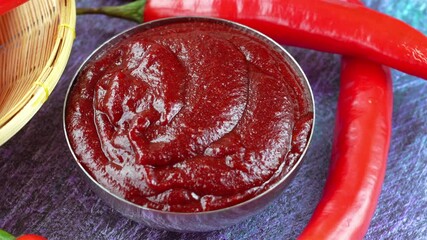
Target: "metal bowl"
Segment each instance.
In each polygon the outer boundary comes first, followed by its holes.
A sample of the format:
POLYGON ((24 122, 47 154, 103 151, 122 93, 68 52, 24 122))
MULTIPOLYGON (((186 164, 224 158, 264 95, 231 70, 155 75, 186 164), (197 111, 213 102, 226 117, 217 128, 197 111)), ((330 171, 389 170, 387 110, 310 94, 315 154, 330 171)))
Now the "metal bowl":
POLYGON ((261 33, 246 26, 233 22, 221 19, 201 17, 176 17, 153 21, 136 26, 117 35, 103 44, 90 55, 80 67, 69 86, 65 100, 64 106, 63 117, 64 129, 67 142, 76 162, 85 176, 94 191, 106 202, 113 208, 127 217, 150 227, 172 231, 185 232, 201 232, 215 230, 227 227, 242 221, 266 208, 269 204, 281 194, 296 174, 300 166, 313 134, 314 120, 314 102, 313 95, 308 80, 300 67, 291 55, 281 46, 268 37, 261 33), (89 61, 97 58, 102 52, 131 34, 149 29, 157 26, 180 22, 192 22, 195 21, 204 21, 225 24, 256 37, 272 47, 282 55, 285 60, 289 64, 289 68, 300 82, 305 92, 305 98, 309 99, 309 108, 313 113, 313 123, 306 147, 300 157, 290 171, 268 189, 255 197, 239 204, 217 210, 211 211, 189 213, 171 212, 156 210, 140 206, 120 197, 116 196, 96 181, 84 168, 77 158, 71 146, 67 135, 65 118, 66 114, 66 106, 70 91, 76 81, 79 74, 89 61))

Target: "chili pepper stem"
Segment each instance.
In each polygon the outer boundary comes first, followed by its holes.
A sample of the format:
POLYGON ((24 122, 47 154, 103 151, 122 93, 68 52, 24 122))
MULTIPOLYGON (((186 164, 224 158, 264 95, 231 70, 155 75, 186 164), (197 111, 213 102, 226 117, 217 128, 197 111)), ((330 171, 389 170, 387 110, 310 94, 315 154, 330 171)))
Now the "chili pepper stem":
POLYGON ((76 15, 89 14, 104 14, 110 16, 124 19, 136 22, 141 24, 143 17, 143 10, 147 0, 138 0, 130 3, 118 6, 107 6, 96 8, 76 8, 76 15))
POLYGON ((11 234, 1 229, 0 230, 0 239, 3 240, 15 240, 16 238, 11 234))

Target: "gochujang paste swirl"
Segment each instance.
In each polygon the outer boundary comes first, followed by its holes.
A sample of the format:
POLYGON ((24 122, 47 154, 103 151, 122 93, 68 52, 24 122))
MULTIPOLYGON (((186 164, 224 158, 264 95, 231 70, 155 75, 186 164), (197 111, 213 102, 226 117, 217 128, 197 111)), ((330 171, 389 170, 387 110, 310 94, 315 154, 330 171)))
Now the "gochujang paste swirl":
POLYGON ((132 34, 109 48, 105 53, 85 66, 70 92, 66 112, 66 125, 70 143, 78 159, 84 167, 98 182, 117 195, 145 207, 167 211, 186 212, 207 211, 227 207, 244 201, 261 193, 289 171, 304 149, 312 126, 313 114, 309 106, 310 99, 282 56, 269 45, 247 33, 222 24, 207 22, 186 22, 166 25, 132 34))

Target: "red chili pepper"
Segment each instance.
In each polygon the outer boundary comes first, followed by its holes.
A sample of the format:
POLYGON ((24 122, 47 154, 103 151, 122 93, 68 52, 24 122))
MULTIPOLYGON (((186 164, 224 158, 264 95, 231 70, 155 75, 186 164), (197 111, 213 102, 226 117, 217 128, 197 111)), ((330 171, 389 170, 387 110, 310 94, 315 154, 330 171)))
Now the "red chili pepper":
POLYGON ((324 189, 323 195, 310 221, 301 235, 299 239, 362 239, 368 228, 380 194, 385 172, 391 133, 392 95, 392 85, 389 69, 376 64, 355 58, 343 57, 339 99, 338 100, 337 114, 331 162, 328 176, 324 189))
MULTIPOLYGON (((375 210, 380 193, 385 173, 391 134, 392 114, 392 102, 393 96, 391 75, 389 69, 364 60, 343 56, 340 88, 334 140, 329 175, 326 181, 322 198, 316 208, 312 217, 299 239, 362 239, 366 233, 375 210)), ((350 2, 361 4, 359 0, 342 0, 350 2)))
POLYGON ((344 2, 337 0, 233 0, 203 1, 197 0, 178 0, 174 1, 158 0, 139 0, 120 7, 107 7, 92 9, 78 9, 77 14, 96 13, 101 13, 141 22, 167 17, 197 15, 224 18, 244 24, 260 31, 283 44, 364 58, 389 66, 412 75, 427 79, 427 37, 423 34, 404 22, 357 4, 344 2))
POLYGON ((18 239, 15 240, 46 240, 48 239, 39 235, 33 234, 24 234, 26 235, 22 235, 16 238, 18 239))
POLYGON ((9 11, 18 6, 27 1, 28 0, 0 0, 0 15, 1 15, 9 11))

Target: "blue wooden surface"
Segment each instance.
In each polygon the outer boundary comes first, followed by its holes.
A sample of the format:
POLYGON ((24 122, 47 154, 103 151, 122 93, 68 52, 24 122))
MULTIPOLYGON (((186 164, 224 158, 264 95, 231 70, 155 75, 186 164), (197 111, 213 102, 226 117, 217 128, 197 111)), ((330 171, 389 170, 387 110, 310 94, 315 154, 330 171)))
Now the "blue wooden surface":
MULTIPOLYGON (((77 23, 77 37, 69 63, 59 84, 43 107, 30 123, 6 144, 0 148, 0 227, 18 235, 24 232, 32 232, 42 234, 52 239, 292 239, 298 236, 308 221, 320 197, 328 169, 338 90, 340 61, 339 56, 302 49, 288 48, 304 69, 312 85, 316 101, 317 112, 316 127, 313 141, 304 163, 296 178, 278 200, 263 212, 235 226, 216 232, 182 234, 150 229, 125 218, 110 208, 93 193, 79 171, 67 147, 62 128, 62 108, 66 90, 76 69, 89 54, 104 41, 134 24, 123 20, 109 18, 102 16, 79 16, 77 23)), ((393 70, 394 94, 393 133, 386 175, 382 193, 366 239, 427 239, 427 82, 393 70)), ((427 0, 366 0, 368 6, 401 19, 427 34, 427 0)), ((96 6, 121 3, 113 0, 77 0, 78 6, 96 6)))

